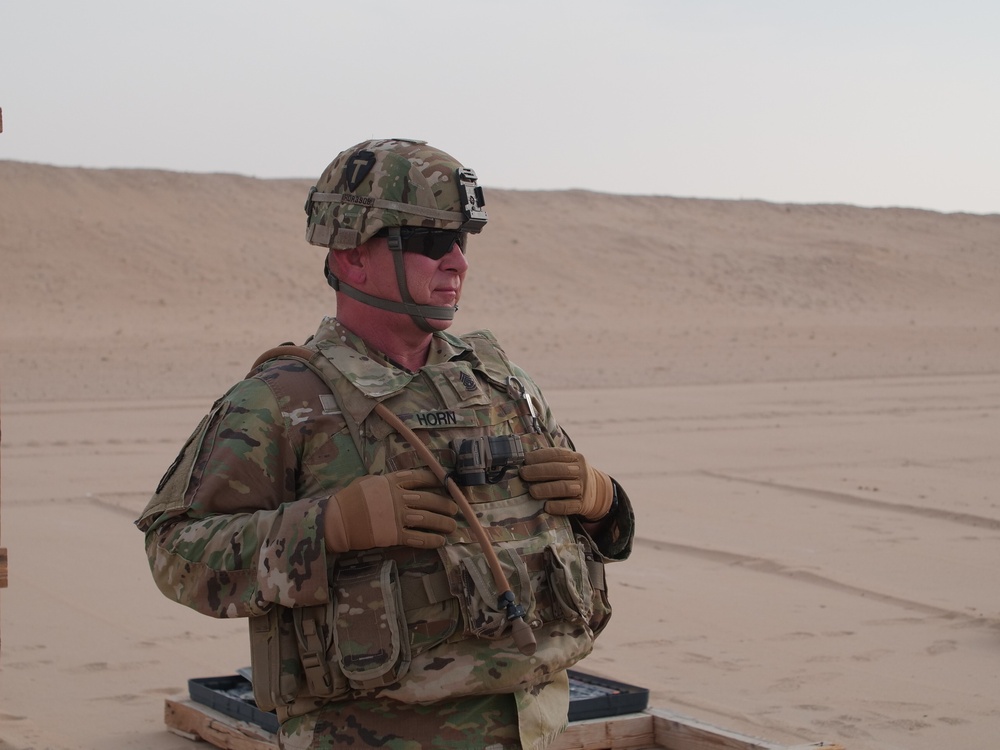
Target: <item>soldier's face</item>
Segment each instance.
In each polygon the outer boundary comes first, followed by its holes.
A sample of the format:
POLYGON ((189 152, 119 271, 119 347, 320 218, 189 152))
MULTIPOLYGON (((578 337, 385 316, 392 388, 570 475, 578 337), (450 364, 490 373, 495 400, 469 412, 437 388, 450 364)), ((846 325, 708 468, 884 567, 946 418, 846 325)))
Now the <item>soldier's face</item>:
MULTIPOLYGON (((403 252, 403 260, 409 293, 417 304, 449 307, 457 305, 461 296, 464 279, 468 269, 468 260, 456 242, 447 254, 436 260, 418 253, 403 252)), ((398 301, 402 301, 396 278, 392 254, 385 239, 380 239, 372 249, 370 260, 373 272, 369 277, 377 288, 374 295, 398 301)), ((450 326, 451 320, 429 320, 431 324, 442 330, 450 326)))

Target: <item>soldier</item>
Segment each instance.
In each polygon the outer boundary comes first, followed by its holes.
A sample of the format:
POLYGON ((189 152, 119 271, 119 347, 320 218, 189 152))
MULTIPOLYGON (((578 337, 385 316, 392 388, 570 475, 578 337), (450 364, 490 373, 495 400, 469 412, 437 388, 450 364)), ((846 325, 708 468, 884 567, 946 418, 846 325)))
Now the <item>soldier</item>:
POLYGON ((324 272, 336 293, 337 317, 325 319, 303 347, 285 346, 264 353, 248 376, 215 403, 166 473, 137 525, 144 533, 153 577, 164 595, 210 616, 249 618, 254 697, 261 708, 278 713, 282 748, 476 748, 541 750, 565 728, 569 696, 566 670, 587 654, 610 617, 603 564, 629 556, 634 515, 622 487, 576 452, 533 381, 509 359, 489 331, 459 336, 448 334, 468 268, 467 243, 488 221, 476 175, 448 155, 419 141, 375 139, 342 152, 325 170, 306 201, 308 242, 328 249, 324 272))

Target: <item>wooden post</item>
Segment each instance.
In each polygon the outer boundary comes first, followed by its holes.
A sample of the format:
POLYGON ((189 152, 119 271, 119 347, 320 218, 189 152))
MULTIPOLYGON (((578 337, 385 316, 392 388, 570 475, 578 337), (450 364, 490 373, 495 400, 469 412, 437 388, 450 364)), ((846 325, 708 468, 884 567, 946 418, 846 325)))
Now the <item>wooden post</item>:
MULTIPOLYGON (((0 588, 6 588, 8 583, 7 552, 6 547, 0 547, 0 588)), ((0 542, 2 542, 2 453, 0 453, 0 542)), ((2 445, 2 425, 0 425, 0 445, 2 445)))
MULTIPOLYGON (((0 589, 8 587, 8 560, 7 549, 4 547, 0 547, 0 589)), ((0 500, 0 541, 2 541, 2 500, 0 500)), ((2 487, 2 468, 0 468, 0 487, 2 487)), ((0 444, 2 444, 2 427, 0 427, 0 444)), ((2 635, 0 635, 0 646, 2 646, 2 635)), ((2 460, 0 460, 0 467, 2 467, 2 460)), ((0 490, 0 497, 2 497, 2 490, 0 490)))
MULTIPOLYGON (((8 564, 7 549, 4 547, 0 547, 0 588, 5 588, 8 584, 8 564)), ((2 489, 0 489, 0 542, 2 542, 2 489)), ((0 457, 0 488, 2 488, 2 457, 0 457)), ((2 444, 2 426, 0 426, 0 444, 2 444)))

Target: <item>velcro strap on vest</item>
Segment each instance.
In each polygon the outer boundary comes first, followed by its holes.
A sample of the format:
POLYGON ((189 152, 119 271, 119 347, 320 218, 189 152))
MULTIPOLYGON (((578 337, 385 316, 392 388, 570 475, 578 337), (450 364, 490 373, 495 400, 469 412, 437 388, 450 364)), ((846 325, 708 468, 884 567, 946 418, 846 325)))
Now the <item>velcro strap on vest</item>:
POLYGON ((442 602, 453 597, 449 587, 448 578, 445 571, 441 571, 429 575, 413 576, 401 576, 402 599, 405 612, 442 602))

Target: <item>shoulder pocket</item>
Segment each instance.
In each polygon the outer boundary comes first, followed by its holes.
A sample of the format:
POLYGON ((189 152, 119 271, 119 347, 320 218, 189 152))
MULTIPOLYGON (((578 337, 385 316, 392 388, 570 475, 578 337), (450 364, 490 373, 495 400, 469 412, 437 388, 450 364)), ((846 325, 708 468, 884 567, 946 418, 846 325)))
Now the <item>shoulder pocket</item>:
POLYGON ((209 429, 215 419, 229 405, 227 400, 219 400, 208 414, 204 416, 160 481, 153 496, 140 517, 135 523, 142 532, 149 531, 159 520, 185 507, 185 495, 194 468, 194 464, 209 429))

